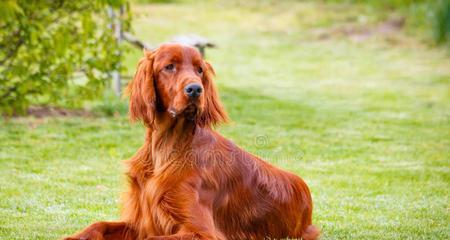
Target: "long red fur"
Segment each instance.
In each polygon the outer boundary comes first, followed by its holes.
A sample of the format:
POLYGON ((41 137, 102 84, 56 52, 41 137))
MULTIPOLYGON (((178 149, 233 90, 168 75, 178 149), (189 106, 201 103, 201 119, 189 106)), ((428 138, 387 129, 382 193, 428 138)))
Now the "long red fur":
MULTIPOLYGON (((145 57, 140 61, 134 80, 128 86, 130 117, 132 121, 143 121, 146 127, 146 136, 144 144, 128 162, 129 191, 125 194, 121 222, 97 222, 81 232, 67 239, 239 239, 269 239, 293 238, 310 240, 319 238, 319 230, 312 225, 312 201, 309 189, 303 180, 294 174, 279 169, 240 148, 216 132, 212 127, 227 120, 227 116, 221 103, 212 79, 214 72, 210 64, 200 58, 197 51, 182 45, 167 44, 154 51, 145 53, 145 57), (189 69, 193 69, 192 62, 199 57, 205 72, 198 78, 204 89, 204 95, 199 101, 199 111, 194 119, 190 120, 180 115, 175 118, 166 112, 164 104, 171 103, 181 107, 183 102, 173 102, 184 98, 169 95, 174 89, 179 91, 189 69), (180 73, 174 79, 164 79, 167 73, 159 73, 165 55, 174 55, 180 59, 180 73)), ((197 79, 191 73, 189 81, 197 79)))

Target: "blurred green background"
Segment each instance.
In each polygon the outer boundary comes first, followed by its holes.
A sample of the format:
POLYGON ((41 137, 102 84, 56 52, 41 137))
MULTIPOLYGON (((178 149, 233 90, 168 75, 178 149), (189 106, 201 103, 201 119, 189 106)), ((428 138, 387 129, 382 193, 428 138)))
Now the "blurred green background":
MULTIPOLYGON (((216 70, 219 93, 232 120, 230 124, 219 127, 218 131, 247 150, 282 168, 302 176, 311 188, 314 202, 314 223, 322 230, 322 239, 450 239, 449 193, 450 177, 450 76, 449 40, 450 10, 447 1, 347 1, 343 0, 321 1, 141 1, 130 2, 127 8, 125 27, 140 39, 154 46, 172 39, 177 35, 197 34, 206 37, 218 47, 206 50, 206 57, 216 70)), ((127 100, 118 98, 111 89, 110 76, 106 74, 104 80, 95 82, 92 93, 81 95, 65 82, 55 86, 55 90, 66 89, 64 95, 42 91, 41 95, 24 94, 23 111, 5 110, 5 117, 0 123, 0 239, 54 239, 74 232, 94 221, 119 219, 120 195, 126 188, 121 160, 131 157, 143 142, 144 128, 140 123, 132 125, 127 121, 127 100)), ((121 63, 105 61, 96 65, 87 65, 88 69, 120 68, 125 83, 133 74, 142 51, 124 42, 116 47, 123 50, 121 55, 84 55, 79 62, 69 62, 70 66, 84 66, 84 58, 112 57, 121 63)), ((0 70, 9 74, 0 75, 2 84, 19 84, 28 80, 2 63, 0 70)), ((74 79, 66 67, 51 77, 74 79)), ((5 99, 2 106, 14 106, 18 98, 5 99)), ((88 41, 78 49, 93 49, 88 41)), ((42 68, 41 75, 54 74, 47 68, 42 68)), ((73 53, 62 52, 60 57, 65 59, 73 53)), ((84 22, 98 22, 95 17, 84 22)), ((30 74, 25 64, 24 74, 30 74)), ((39 47, 40 41, 30 42, 39 47)), ((48 89, 46 84, 36 87, 48 89)), ((71 11, 80 11, 77 5, 71 11)), ((114 1, 105 1, 114 6, 114 1)))

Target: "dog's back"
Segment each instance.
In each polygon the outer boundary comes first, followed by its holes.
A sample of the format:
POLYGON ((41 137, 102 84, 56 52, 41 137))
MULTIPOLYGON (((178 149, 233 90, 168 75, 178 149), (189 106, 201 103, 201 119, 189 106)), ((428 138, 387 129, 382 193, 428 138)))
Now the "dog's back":
MULTIPOLYGON (((306 239, 317 239, 319 232, 311 223, 312 211, 312 202, 309 189, 302 179, 293 174, 279 169, 256 157, 244 151, 226 139, 211 130, 209 139, 214 138, 213 144, 209 145, 210 151, 215 153, 214 157, 208 156, 203 161, 210 162, 202 165, 200 172, 205 186, 215 189, 213 207, 215 224, 227 239, 255 239, 296 237, 306 239)), ((203 133, 202 137, 206 137, 208 133, 203 133)))

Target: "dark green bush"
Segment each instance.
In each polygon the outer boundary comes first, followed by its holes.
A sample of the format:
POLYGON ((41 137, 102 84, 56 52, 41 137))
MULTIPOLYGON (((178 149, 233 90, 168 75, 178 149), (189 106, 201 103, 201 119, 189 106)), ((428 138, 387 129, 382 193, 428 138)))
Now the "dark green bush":
POLYGON ((94 0, 88 1, 48 0, 38 1, 18 0, 0 1, 0 4, 0 71, 0 113, 12 114, 24 112, 30 104, 75 105, 80 105, 82 100, 97 97, 110 78, 108 72, 118 68, 119 55, 117 45, 113 37, 113 32, 109 26, 111 22, 106 11, 108 6, 117 7, 125 2, 121 0, 94 0))
POLYGON ((448 44, 449 47, 450 45, 450 1, 446 0, 441 0, 436 5, 434 13, 434 24, 433 26, 435 39, 438 44, 448 44))

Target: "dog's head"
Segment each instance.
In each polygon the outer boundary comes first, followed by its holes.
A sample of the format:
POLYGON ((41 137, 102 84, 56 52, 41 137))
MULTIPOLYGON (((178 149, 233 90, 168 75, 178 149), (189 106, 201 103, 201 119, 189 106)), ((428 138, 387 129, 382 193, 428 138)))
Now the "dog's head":
POLYGON ((226 121, 227 116, 220 102, 216 88, 212 79, 214 71, 210 64, 204 60, 197 49, 187 46, 179 44, 164 44, 154 51, 148 52, 146 51, 143 58, 139 62, 135 76, 128 86, 128 93, 130 97, 129 111, 131 121, 142 120, 147 126, 152 127, 157 114, 162 114, 167 113, 173 118, 184 118, 190 121, 194 121, 198 126, 209 126, 226 121))

